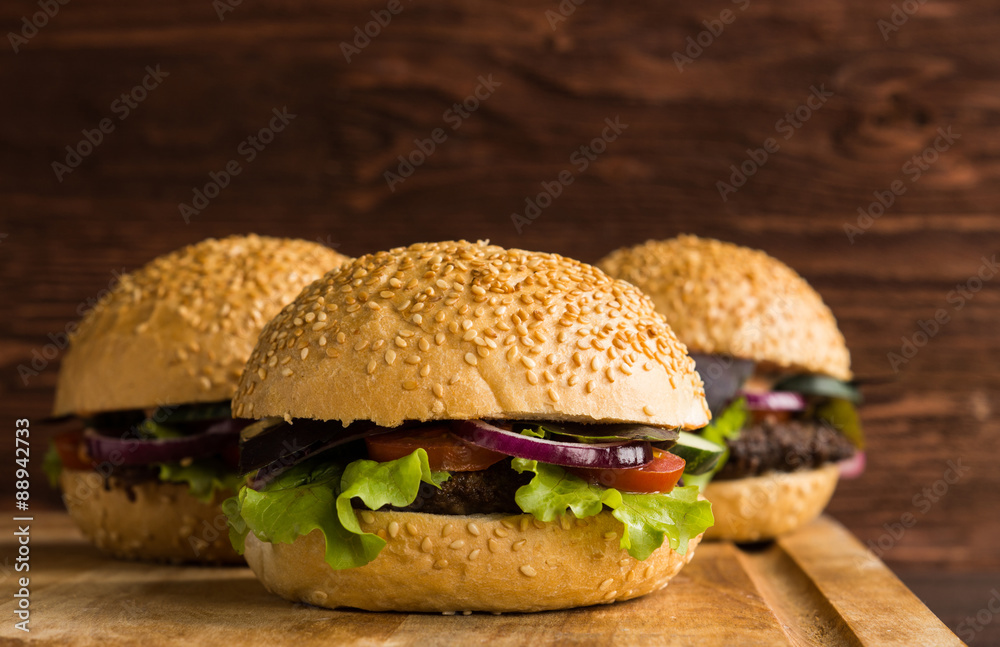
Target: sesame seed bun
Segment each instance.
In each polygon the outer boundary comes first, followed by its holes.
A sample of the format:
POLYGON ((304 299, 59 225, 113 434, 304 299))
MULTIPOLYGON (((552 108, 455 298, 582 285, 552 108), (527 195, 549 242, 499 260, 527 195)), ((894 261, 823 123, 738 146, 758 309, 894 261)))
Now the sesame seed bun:
POLYGON ((191 496, 187 485, 152 480, 129 484, 113 476, 105 480, 98 472, 63 469, 59 480, 68 513, 85 536, 104 552, 119 558, 170 562, 243 563, 243 558, 237 554, 230 544, 224 513, 220 509, 221 502, 234 492, 217 492, 213 501, 205 504, 191 496))
POLYGON ((839 467, 835 464, 828 464, 818 468, 787 473, 772 472, 756 477, 710 482, 703 495, 711 501, 716 524, 705 532, 706 539, 732 540, 738 542, 754 542, 778 537, 812 521, 822 513, 832 496, 839 478, 839 467))
POLYGON ((308 287, 264 329, 242 376, 232 407, 237 417, 258 418, 272 416, 342 421, 364 420, 391 427, 408 420, 459 419, 544 419, 589 422, 631 422, 687 428, 703 427, 709 420, 703 385, 687 352, 648 298, 631 285, 614 280, 592 266, 556 255, 461 241, 419 244, 357 258, 308 287))
POLYGON ((81 321, 64 357, 58 379, 54 415, 148 408, 159 405, 218 401, 232 398, 242 369, 264 324, 311 282, 347 258, 317 243, 252 235, 206 240, 160 257, 124 277, 81 321))
POLYGON ((597 264, 610 275, 628 281, 648 294, 681 340, 694 352, 726 355, 753 360, 766 369, 826 374, 845 381, 851 378, 849 351, 832 313, 815 290, 791 268, 764 252, 715 240, 683 235, 676 238, 615 250, 597 264))
POLYGON ((457 516, 389 511, 378 512, 364 511, 358 516, 363 530, 381 536, 388 542, 374 561, 357 569, 333 570, 324 561, 324 540, 317 530, 289 544, 262 543, 251 533, 247 536, 245 559, 268 590, 287 599, 330 608, 349 607, 375 611, 448 612, 477 611, 500 612, 525 612, 603 604, 639 597, 663 588, 692 558, 700 538, 692 539, 684 556, 664 545, 644 561, 637 561, 619 548, 622 525, 608 511, 585 520, 564 516, 559 522, 543 523, 528 515, 487 515, 457 516))

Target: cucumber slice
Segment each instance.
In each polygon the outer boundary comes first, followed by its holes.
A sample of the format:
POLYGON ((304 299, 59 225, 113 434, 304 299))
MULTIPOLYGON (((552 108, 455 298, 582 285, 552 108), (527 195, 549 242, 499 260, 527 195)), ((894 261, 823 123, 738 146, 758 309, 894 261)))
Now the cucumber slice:
POLYGON ((857 404, 861 402, 861 394, 852 384, 824 375, 802 374, 792 376, 784 379, 775 384, 772 390, 777 391, 792 391, 807 395, 845 399, 857 404))
POLYGON ((681 431, 675 444, 667 450, 684 459, 686 463, 685 474, 690 475, 701 475, 712 471, 726 451, 725 447, 692 433, 681 431))
POLYGON ((152 417, 155 420, 164 424, 173 424, 214 419, 227 419, 232 417, 230 404, 229 400, 220 402, 188 404, 162 407, 158 408, 152 417))

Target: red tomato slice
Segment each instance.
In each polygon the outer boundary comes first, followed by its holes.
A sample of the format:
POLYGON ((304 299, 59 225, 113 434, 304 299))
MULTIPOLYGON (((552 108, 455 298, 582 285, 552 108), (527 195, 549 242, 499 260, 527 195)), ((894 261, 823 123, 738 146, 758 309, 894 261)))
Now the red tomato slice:
POLYGON ((92 470, 92 461, 87 457, 83 439, 83 429, 73 429, 56 435, 51 442, 59 456, 63 466, 68 469, 77 470, 92 470))
POLYGON ((668 493, 675 487, 685 468, 685 460, 666 451, 653 448, 654 459, 642 468, 617 469, 565 468, 591 483, 628 492, 639 493, 668 493))
POLYGON ((423 448, 427 453, 431 469, 435 471, 477 471, 485 469, 507 457, 503 454, 469 444, 451 434, 446 426, 433 426, 387 433, 371 436, 365 439, 370 459, 382 462, 399 459, 410 454, 418 448, 423 448))

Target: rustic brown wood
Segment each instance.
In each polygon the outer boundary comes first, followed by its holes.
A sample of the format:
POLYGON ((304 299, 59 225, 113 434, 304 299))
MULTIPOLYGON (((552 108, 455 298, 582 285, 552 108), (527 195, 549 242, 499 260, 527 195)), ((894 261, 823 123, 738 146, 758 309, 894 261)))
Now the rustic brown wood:
MULTIPOLYGON (((0 420, 31 416, 37 457, 46 435, 36 424, 50 409, 59 351, 25 382, 18 375, 113 278, 112 272, 138 267, 154 256, 210 235, 247 231, 321 239, 352 255, 423 239, 489 237, 501 244, 556 251, 594 262, 613 247, 689 231, 763 248, 794 266, 822 292, 846 334, 859 376, 893 376, 891 383, 868 387, 863 417, 870 437, 869 470, 860 480, 842 483, 829 511, 894 567, 1000 571, 995 493, 1000 489, 1000 424, 995 413, 1000 397, 1000 289, 995 278, 957 310, 947 296, 1000 247, 1000 83, 1000 17, 993 2, 925 3, 885 40, 877 25, 901 2, 752 0, 742 12, 734 2, 628 3, 588 0, 552 29, 545 14, 556 1, 404 3, 405 9, 348 65, 339 49, 384 1, 243 2, 220 23, 210 0, 135 5, 99 0, 65 5, 16 55, 9 49, 0 61, 6 96, 0 121, 0 235, 0 378, 0 420), (189 226, 180 217, 177 205, 237 155, 238 144, 266 124, 273 108, 286 106, 299 116, 189 226), (509 216, 571 164, 569 155, 601 132, 605 118, 620 116, 630 127, 520 235, 509 216), (412 177, 390 191, 383 174, 437 127, 450 136, 412 177), (723 203, 715 185, 770 136, 782 146, 740 190, 723 203), (952 320, 894 376, 886 358, 942 307, 952 320), (50 165, 108 116, 116 129, 71 173, 58 182, 50 165), (111 110, 112 101, 142 80, 145 66, 159 65, 170 74, 123 122, 111 110), (442 114, 491 73, 503 84, 455 131, 442 114), (727 8, 738 17, 681 73, 672 57, 727 8), (843 230, 897 179, 907 191, 852 244, 843 230), (949 126, 962 137, 915 183, 902 167, 949 126), (806 100, 814 84, 835 93, 786 141, 775 123, 806 100), (921 494, 944 478, 948 460, 959 460, 971 470, 933 503, 921 494), (916 523, 900 535, 894 530, 907 513, 916 523)), ((35 4, 3 3, 0 18, 14 32, 35 4)), ((44 488, 33 461, 33 505, 55 507, 58 499, 44 488)), ((0 505, 10 507, 13 483, 1 480, 0 505)), ((0 462, 10 465, 12 446, 0 449, 0 462)))
MULTIPOLYGON (((557 612, 526 614, 452 616, 334 611, 284 601, 267 593, 247 568, 174 567, 107 560, 85 543, 63 513, 44 513, 32 525, 31 615, 32 644, 77 646, 135 643, 145 645, 381 645, 385 644, 610 645, 658 644, 667 645, 960 645, 960 641, 877 560, 868 560, 862 547, 836 522, 823 518, 794 537, 761 553, 746 553, 728 543, 702 543, 694 560, 662 591, 627 603, 557 612), (863 570, 851 568, 857 559, 865 562, 863 570)), ((0 626, 0 640, 23 636, 8 623, 0 626)), ((0 603, 0 611, 10 616, 14 602, 0 603)), ((5 554, 15 545, 7 539, 0 546, 5 554)))

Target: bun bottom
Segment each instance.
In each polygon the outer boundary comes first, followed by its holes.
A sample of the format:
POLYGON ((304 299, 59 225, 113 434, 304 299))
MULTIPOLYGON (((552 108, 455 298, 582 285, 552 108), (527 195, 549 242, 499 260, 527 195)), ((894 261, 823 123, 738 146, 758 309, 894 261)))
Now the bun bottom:
POLYGON ((773 471, 758 477, 710 482, 703 494, 711 502, 716 524, 706 531, 706 539, 745 542, 768 540, 789 532, 817 518, 829 502, 838 482, 839 468, 835 463, 812 469, 786 473, 773 471))
POLYGON ((152 480, 129 484, 111 476, 106 483, 98 472, 63 469, 60 480, 63 498, 70 516, 85 536, 103 551, 119 558, 180 563, 238 564, 244 561, 230 545, 225 516, 219 504, 232 492, 218 492, 211 503, 202 503, 190 495, 187 485, 152 480))
POLYGON ((557 522, 543 523, 528 515, 443 515, 390 511, 360 511, 359 518, 362 528, 383 538, 388 542, 374 561, 357 569, 333 570, 324 560, 325 541, 317 530, 287 545, 262 542, 251 533, 246 537, 246 561, 268 590, 288 600, 330 608, 347 607, 376 611, 445 612, 483 611, 492 612, 528 612, 602 604, 639 597, 663 588, 691 559, 701 536, 692 540, 684 556, 664 545, 643 562, 635 559, 618 547, 623 525, 608 512, 580 520, 567 515, 557 522))

